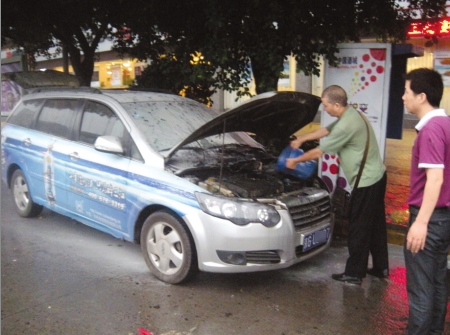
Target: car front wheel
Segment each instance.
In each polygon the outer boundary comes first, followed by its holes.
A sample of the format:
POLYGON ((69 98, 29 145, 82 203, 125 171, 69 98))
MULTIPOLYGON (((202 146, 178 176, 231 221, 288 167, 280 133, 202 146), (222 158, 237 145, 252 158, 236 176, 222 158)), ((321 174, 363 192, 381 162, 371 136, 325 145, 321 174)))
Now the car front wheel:
POLYGON ((14 172, 11 179, 11 185, 14 201, 18 214, 23 217, 34 217, 40 214, 43 208, 41 205, 34 203, 31 197, 29 189, 28 184, 22 171, 19 169, 14 172))
POLYGON ((160 280, 172 284, 178 284, 188 281, 198 270, 197 257, 194 242, 185 224, 173 215, 166 211, 160 211, 154 213, 147 218, 143 226, 140 240, 142 253, 147 264, 153 274, 160 280))

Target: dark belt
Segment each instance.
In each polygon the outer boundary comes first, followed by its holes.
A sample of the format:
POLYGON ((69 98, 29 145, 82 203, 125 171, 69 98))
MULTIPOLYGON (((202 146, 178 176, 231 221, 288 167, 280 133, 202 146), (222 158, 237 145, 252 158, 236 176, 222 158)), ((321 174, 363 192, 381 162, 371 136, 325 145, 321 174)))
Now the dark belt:
MULTIPOLYGON (((450 214, 450 207, 436 207, 433 211, 433 216, 434 214, 438 215, 444 214, 450 214)), ((412 214, 417 215, 420 209, 420 207, 411 205, 409 207, 409 212, 412 214)))

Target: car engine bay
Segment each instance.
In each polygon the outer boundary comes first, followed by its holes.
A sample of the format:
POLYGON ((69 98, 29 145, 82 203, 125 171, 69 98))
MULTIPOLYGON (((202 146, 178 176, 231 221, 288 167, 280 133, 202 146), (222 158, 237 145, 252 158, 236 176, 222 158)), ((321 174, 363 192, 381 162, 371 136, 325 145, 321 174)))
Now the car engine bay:
POLYGON ((304 180, 276 170, 277 157, 260 148, 234 144, 206 149, 187 147, 181 148, 167 161, 166 168, 173 173, 207 190, 212 193, 226 196, 252 199, 274 197, 278 195, 298 191, 306 187, 324 187, 316 173, 311 177, 304 180))

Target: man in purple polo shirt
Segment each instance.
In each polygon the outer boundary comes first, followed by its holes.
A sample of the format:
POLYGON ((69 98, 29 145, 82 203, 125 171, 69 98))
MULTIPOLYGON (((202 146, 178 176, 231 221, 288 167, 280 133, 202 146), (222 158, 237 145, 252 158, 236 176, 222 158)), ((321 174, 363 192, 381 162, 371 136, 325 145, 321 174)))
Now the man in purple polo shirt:
POLYGON ((420 119, 416 127, 418 134, 412 150, 411 177, 410 181, 411 187, 408 201, 410 212, 409 228, 404 247, 409 305, 408 335, 443 334, 449 292, 447 278, 447 257, 450 247, 450 117, 439 106, 443 92, 443 82, 440 74, 433 70, 422 68, 411 71, 406 75, 405 90, 402 98, 406 109, 420 119))

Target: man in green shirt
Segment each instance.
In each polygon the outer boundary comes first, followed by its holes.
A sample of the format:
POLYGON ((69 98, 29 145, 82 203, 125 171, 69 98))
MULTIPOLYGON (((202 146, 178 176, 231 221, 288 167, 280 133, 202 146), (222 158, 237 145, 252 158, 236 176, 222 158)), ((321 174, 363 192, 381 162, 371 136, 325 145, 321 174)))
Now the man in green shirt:
MULTIPOLYGON (((370 141, 366 160, 358 187, 352 191, 352 200, 348 231, 348 244, 349 254, 344 273, 331 275, 333 279, 354 284, 361 284, 366 273, 381 278, 385 278, 389 276, 387 237, 384 200, 386 188, 386 170, 381 157, 373 129, 369 126, 370 141), (367 269, 370 253, 372 257, 373 268, 367 269)), ((330 116, 337 117, 336 121, 326 127, 300 137, 290 143, 292 147, 299 148, 304 141, 323 139, 318 147, 308 151, 296 158, 287 159, 286 167, 293 169, 298 163, 319 158, 325 153, 338 155, 341 167, 350 186, 354 186, 364 152, 367 140, 367 133, 365 121, 354 108, 348 105, 346 92, 341 86, 333 85, 324 90, 322 96, 322 102, 324 109, 330 116)))

